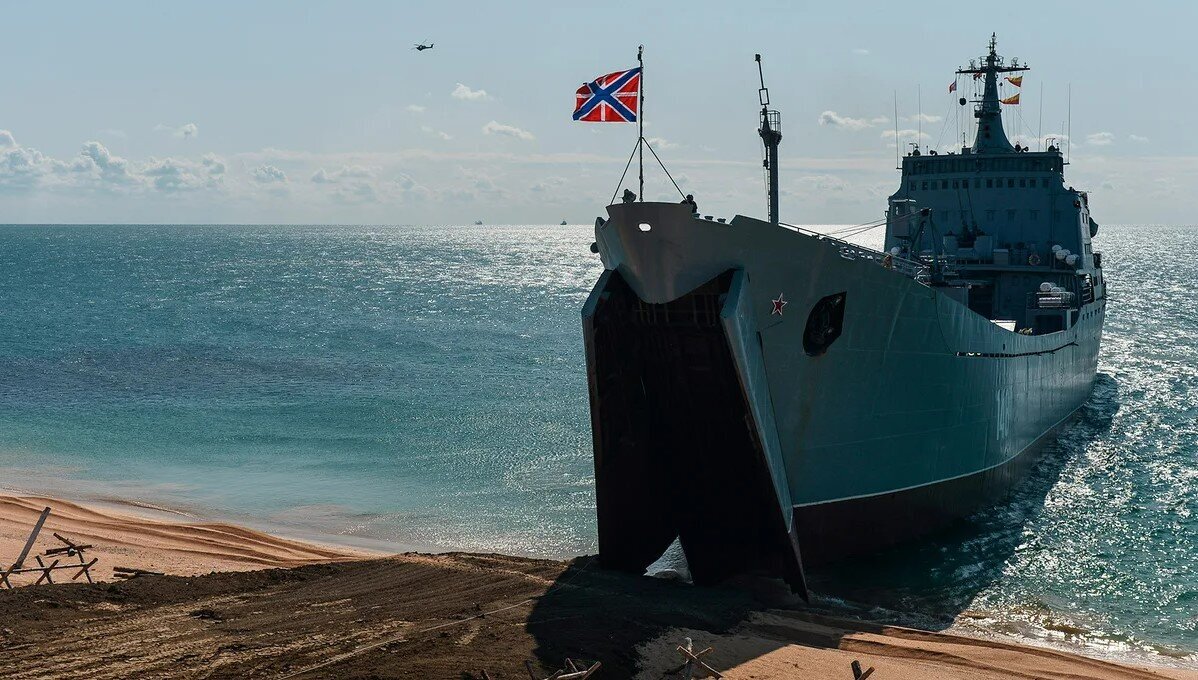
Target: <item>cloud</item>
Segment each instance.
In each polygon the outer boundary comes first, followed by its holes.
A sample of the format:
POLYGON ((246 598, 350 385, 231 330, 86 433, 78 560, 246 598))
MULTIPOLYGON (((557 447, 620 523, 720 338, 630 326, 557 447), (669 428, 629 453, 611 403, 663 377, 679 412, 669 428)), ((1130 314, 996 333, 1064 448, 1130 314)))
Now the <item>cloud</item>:
POLYGON ((73 166, 74 170, 90 174, 101 180, 112 184, 127 185, 136 183, 137 179, 134 174, 128 161, 123 158, 113 155, 102 143, 95 141, 89 141, 84 144, 79 157, 73 166))
POLYGON ((0 129, 0 189, 20 189, 35 186, 51 173, 65 169, 65 164, 53 160, 36 150, 19 146, 11 132, 0 129))
MULTIPOLYGON (((902 142, 917 141, 925 143, 931 139, 929 133, 922 133, 914 129, 901 129, 897 131, 897 139, 902 142)), ((896 130, 883 130, 881 134, 881 138, 889 141, 892 146, 896 142, 896 130)))
POLYGON ((872 119, 856 118, 841 115, 834 111, 826 110, 820 114, 818 121, 819 125, 832 127, 855 131, 870 128, 888 121, 886 117, 877 117, 872 119))
POLYGON ((942 121, 943 117, 939 115, 928 114, 924 113, 918 113, 911 116, 905 116, 900 119, 904 121, 917 122, 921 121, 925 123, 934 123, 942 121))
POLYGON ((1086 142, 1088 145, 1099 146, 1104 146, 1112 144, 1114 141, 1114 134, 1109 132, 1098 132, 1086 136, 1086 142))
POLYGON ((483 126, 482 130, 485 134, 492 135, 500 135, 507 136, 522 140, 529 141, 535 139, 534 135, 518 127, 502 124, 492 120, 483 126))
POLYGON ((413 104, 409 104, 404 108, 408 111, 414 113, 423 113, 426 109, 426 107, 419 105, 413 104))
POLYGON ((1129 141, 1140 143, 1145 143, 1150 140, 1146 137, 1135 134, 1129 134, 1128 137, 1129 141))
POLYGON ((852 50, 853 54, 865 56, 870 54, 870 50, 863 48, 856 48, 852 50))
POLYGON ((327 184, 336 184, 348 179, 369 179, 374 177, 374 172, 368 168, 356 165, 350 166, 343 166, 339 169, 332 172, 328 172, 322 167, 317 170, 311 177, 312 183, 327 184))
POLYGON ((421 129, 424 133, 434 136, 444 141, 448 141, 453 139, 453 137, 447 133, 428 126, 422 126, 421 129))
POLYGON ((157 132, 163 132, 168 133, 175 137, 185 139, 194 138, 198 136, 198 126, 194 123, 189 122, 177 127, 168 126, 163 124, 156 125, 154 129, 157 132))
POLYGON ((272 165, 267 164, 255 168, 251 171, 251 175, 254 181, 262 184, 281 183, 286 183, 288 180, 286 173, 277 167, 272 165))
POLYGON ((558 176, 552 176, 541 179, 530 186, 530 191, 540 193, 547 193, 558 189, 567 183, 566 178, 558 176))
POLYGON ((681 145, 677 143, 669 141, 660 137, 651 137, 646 140, 650 145, 658 149, 665 150, 679 148, 681 145))
POLYGON ((451 92, 451 96, 458 99, 469 101, 482 101, 490 98, 486 91, 482 89, 474 90, 462 83, 457 83, 455 89, 451 92))
POLYGON ((154 189, 166 193, 173 193, 218 188, 223 181, 225 165, 209 155, 198 163, 184 159, 168 158, 160 160, 151 158, 141 174, 147 178, 154 189))
POLYGON ((351 204, 357 204, 375 202, 379 199, 378 191, 372 183, 364 181, 353 181, 337 188, 333 193, 333 198, 340 202, 351 204))

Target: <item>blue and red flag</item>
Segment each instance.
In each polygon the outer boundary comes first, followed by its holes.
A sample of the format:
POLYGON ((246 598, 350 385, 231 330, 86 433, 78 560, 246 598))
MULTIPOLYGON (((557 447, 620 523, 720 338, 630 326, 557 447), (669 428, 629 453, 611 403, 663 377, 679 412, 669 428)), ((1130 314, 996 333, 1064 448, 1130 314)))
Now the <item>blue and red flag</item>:
POLYGON ((639 93, 641 81, 641 66, 627 70, 611 73, 600 77, 580 87, 576 93, 576 107, 573 114, 573 120, 587 122, 636 122, 639 111, 639 93))

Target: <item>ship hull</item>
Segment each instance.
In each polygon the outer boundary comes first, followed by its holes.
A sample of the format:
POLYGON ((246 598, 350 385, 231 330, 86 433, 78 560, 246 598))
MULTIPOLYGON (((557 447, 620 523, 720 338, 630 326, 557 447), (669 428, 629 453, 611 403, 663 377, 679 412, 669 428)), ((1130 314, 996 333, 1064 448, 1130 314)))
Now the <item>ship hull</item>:
POLYGON ((695 218, 683 205, 640 203, 609 206, 610 219, 596 224, 596 241, 607 270, 583 309, 595 444, 601 560, 630 570, 644 567, 650 549, 675 534, 694 543, 712 538, 703 527, 739 540, 714 540, 699 561, 724 552, 716 569, 700 563, 698 572, 719 576, 734 570, 740 553, 742 570, 773 572, 800 583, 803 562, 818 564, 886 547, 934 531, 1007 493, 1033 463, 1041 446, 1087 399, 1095 376, 1105 299, 1084 305, 1064 331, 1033 336, 1014 333, 977 314, 946 291, 889 267, 878 252, 740 216, 725 224, 695 218), (724 349, 718 363, 696 353, 689 362, 666 361, 664 357, 694 353, 682 336, 658 333, 655 358, 645 364, 641 349, 598 340, 608 328, 615 337, 632 317, 649 327, 677 322, 681 311, 695 309, 702 290, 718 321, 710 324, 709 339, 724 349), (720 500, 721 507, 755 507, 728 522, 686 506, 642 510, 659 520, 636 522, 635 501, 673 483, 706 485, 691 491, 720 500), (715 421, 723 399, 725 421, 745 424, 734 435, 660 438, 652 427, 630 427, 629 403, 644 422, 671 422, 666 431, 676 432, 715 421), (676 412, 678 385, 714 393, 698 420, 676 412), (755 483, 718 486, 722 465, 754 465, 755 483), (656 369, 705 378, 641 381, 634 376, 656 369), (643 466, 654 459, 671 461, 654 473, 643 466), (633 543, 644 546, 634 559, 622 550, 633 543), (620 460, 640 461, 621 470, 620 460))
POLYGON ((802 546, 805 566, 818 568, 842 560, 876 552, 918 539, 945 528, 987 506, 1000 501, 1025 480, 1039 459, 1044 445, 1052 441, 1058 431, 1074 418, 1076 412, 1056 427, 1051 429, 1013 458, 990 469, 931 484, 858 498, 793 507, 797 539, 802 546))

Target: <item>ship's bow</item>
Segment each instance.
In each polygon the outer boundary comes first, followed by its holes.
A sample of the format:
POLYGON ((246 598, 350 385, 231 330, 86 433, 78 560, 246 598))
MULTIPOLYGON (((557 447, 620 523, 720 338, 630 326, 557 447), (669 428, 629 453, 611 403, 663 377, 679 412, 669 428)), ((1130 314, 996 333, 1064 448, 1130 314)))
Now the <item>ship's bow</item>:
POLYGON ((796 591, 805 593, 805 583, 790 511, 791 507, 754 315, 749 303, 749 278, 734 254, 752 244, 738 242, 750 232, 693 216, 685 204, 638 203, 610 206, 611 219, 596 226, 596 238, 606 268, 583 309, 595 455, 600 561, 608 567, 641 573, 678 537, 696 583, 714 583, 741 572, 757 572, 784 577, 796 591))

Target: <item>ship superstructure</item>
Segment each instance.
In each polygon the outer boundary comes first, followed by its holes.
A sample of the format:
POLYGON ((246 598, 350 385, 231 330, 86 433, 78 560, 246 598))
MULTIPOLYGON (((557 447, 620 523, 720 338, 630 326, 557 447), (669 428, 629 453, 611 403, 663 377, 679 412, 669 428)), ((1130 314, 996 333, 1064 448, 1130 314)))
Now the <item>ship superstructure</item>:
POLYGON ((903 159, 901 187, 888 201, 885 251, 876 251, 777 221, 777 144, 781 141, 780 118, 763 93, 760 133, 766 142, 771 191, 769 222, 738 216, 727 222, 694 215, 686 204, 629 202, 612 205, 596 225, 596 245, 606 269, 583 309, 595 452, 600 560, 609 567, 641 572, 678 537, 697 582, 713 582, 743 570, 777 574, 804 591, 803 566, 872 551, 933 530, 999 497, 1021 478, 1041 445, 1087 398, 1094 378, 1105 305, 1105 287, 1087 195, 1063 184, 1064 160, 1057 146, 1034 152, 1011 144, 1003 129, 996 79, 1022 66, 1003 62, 992 38, 989 53, 961 74, 985 79, 975 109, 978 125, 973 145, 944 155, 913 151, 903 159))

